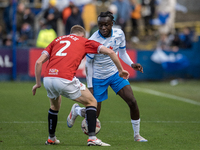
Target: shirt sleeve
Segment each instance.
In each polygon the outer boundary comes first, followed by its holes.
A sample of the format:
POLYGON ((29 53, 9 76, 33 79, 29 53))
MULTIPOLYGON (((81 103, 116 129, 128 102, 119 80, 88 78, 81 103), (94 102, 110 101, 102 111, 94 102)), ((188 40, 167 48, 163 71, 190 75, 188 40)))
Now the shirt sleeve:
POLYGON ((126 42, 124 33, 122 30, 121 35, 122 33, 121 37, 121 41, 122 41, 119 48, 119 56, 127 65, 132 66, 130 65, 134 63, 133 62, 130 58, 126 51, 126 42))
POLYGON ((88 63, 89 61, 89 63, 93 61, 94 59, 95 54, 86 54, 86 59, 88 63))
POLYGON ((121 49, 125 49, 126 47, 126 42, 124 33, 121 29, 121 34, 120 32, 121 36, 121 40, 122 42, 120 44, 119 48, 121 49))
POLYGON ((86 49, 86 53, 92 53, 96 54, 99 53, 100 49, 100 48, 102 44, 100 44, 100 43, 93 40, 87 40, 85 44, 86 49))
POLYGON ((132 66, 130 65, 134 63, 133 62, 130 58, 125 49, 119 49, 119 56, 127 65, 132 66))
POLYGON ((52 47, 53 43, 53 40, 45 49, 42 53, 44 53, 48 55, 48 58, 51 54, 52 50, 53 46, 52 47))
POLYGON ((86 57, 86 65, 85 63, 86 71, 86 77, 87 87, 89 88, 93 87, 92 83, 93 69, 93 58, 92 60, 88 57, 86 57))
POLYGON ((50 57, 49 53, 45 50, 41 52, 43 53, 41 54, 45 54, 49 57, 48 58, 50 57))

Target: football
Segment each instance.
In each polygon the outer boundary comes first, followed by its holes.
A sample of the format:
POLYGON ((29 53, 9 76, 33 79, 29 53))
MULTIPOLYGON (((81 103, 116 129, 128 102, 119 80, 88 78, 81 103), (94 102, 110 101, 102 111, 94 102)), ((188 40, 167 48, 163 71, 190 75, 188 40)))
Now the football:
MULTIPOLYGON (((86 119, 85 119, 82 121, 81 128, 84 134, 88 135, 88 129, 86 119)), ((95 133, 98 134, 101 128, 101 124, 98 118, 96 120, 96 128, 95 133)))

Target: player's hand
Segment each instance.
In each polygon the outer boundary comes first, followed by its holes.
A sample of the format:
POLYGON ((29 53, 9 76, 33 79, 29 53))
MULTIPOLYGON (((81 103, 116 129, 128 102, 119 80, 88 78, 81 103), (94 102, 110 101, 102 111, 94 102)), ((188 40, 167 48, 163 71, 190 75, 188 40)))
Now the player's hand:
POLYGON ((125 79, 128 79, 129 77, 129 72, 125 70, 124 70, 120 72, 119 71, 119 76, 125 79))
POLYGON ((133 64, 131 66, 134 70, 139 71, 142 73, 143 73, 143 66, 142 68, 141 64, 137 63, 133 64))
POLYGON ((34 95, 36 94, 36 89, 41 87, 41 85, 35 84, 32 89, 33 96, 34 95))

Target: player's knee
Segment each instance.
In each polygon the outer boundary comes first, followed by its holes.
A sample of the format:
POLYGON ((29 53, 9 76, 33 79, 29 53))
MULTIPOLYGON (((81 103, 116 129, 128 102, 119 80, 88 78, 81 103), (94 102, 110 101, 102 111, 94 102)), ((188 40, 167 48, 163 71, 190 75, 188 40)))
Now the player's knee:
POLYGON ((93 98, 89 100, 89 105, 92 106, 97 107, 97 102, 95 98, 93 98))
POLYGON ((136 99, 134 98, 130 99, 129 99, 126 101, 130 108, 131 107, 136 107, 137 105, 136 99))
POLYGON ((97 106, 97 100, 96 102, 95 98, 87 98, 89 99, 84 99, 86 100, 82 101, 82 103, 85 107, 90 106, 98 107, 97 106))
POLYGON ((60 109, 60 105, 51 105, 51 109, 55 111, 59 111, 60 109))
POLYGON ((61 106, 61 99, 57 100, 52 100, 51 98, 50 102, 51 100, 50 104, 50 108, 55 111, 59 111, 61 106))

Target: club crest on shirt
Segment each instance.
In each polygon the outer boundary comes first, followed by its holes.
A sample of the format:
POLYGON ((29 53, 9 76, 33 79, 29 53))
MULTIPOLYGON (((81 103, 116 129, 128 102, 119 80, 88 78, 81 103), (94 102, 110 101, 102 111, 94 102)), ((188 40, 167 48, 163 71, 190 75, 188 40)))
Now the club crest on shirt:
POLYGON ((114 39, 114 45, 118 44, 117 43, 117 39, 114 39))
POLYGON ((113 50, 113 47, 110 46, 109 48, 113 50))

